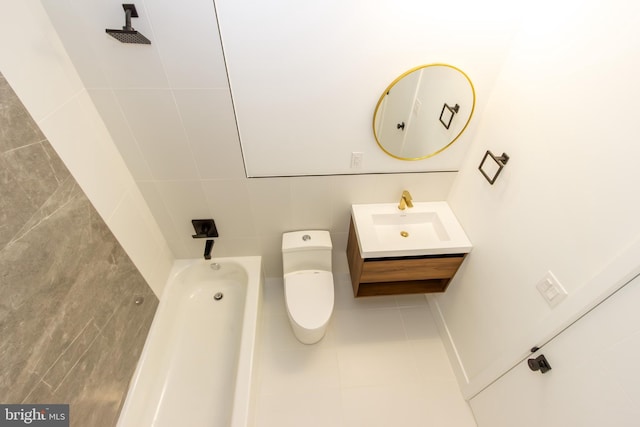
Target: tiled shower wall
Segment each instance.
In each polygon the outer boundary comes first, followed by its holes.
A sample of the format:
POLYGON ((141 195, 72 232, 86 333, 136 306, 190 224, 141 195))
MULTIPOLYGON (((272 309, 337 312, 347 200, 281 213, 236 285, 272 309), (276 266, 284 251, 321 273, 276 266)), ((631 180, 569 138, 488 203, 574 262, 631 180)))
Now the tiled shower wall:
POLYGON ((70 403, 71 426, 114 426, 132 374, 141 351, 158 302, 156 297, 52 148, 4 78, 0 73, 0 403, 70 403), (139 295, 145 299, 139 306, 133 302, 139 295))

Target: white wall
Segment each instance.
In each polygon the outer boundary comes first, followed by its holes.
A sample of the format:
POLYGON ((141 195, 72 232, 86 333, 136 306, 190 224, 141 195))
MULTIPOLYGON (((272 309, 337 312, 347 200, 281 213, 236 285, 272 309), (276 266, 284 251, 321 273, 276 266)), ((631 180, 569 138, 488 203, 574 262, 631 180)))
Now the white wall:
MULTIPOLYGON (((233 113, 213 4, 210 0, 192 0, 181 2, 138 0, 136 6, 140 17, 132 19, 132 26, 151 40, 152 45, 124 45, 106 34, 104 28, 119 28, 125 16, 121 5, 108 0, 88 2, 41 0, 85 87, 176 257, 193 258, 202 256, 205 241, 192 239, 193 230, 190 219, 214 217, 220 234, 213 248, 213 256, 263 255, 266 274, 273 277, 281 274, 281 232, 304 228, 318 228, 331 230, 337 252, 346 250, 350 203, 397 200, 403 189, 409 189, 417 200, 444 200, 455 177, 455 173, 440 173, 247 179, 233 113)), ((371 118, 379 90, 373 89, 375 96, 369 113, 371 118)), ((368 143, 382 155, 372 136, 368 143)), ((497 70, 498 64, 488 64, 488 68, 497 70)), ((344 262, 335 265, 346 269, 344 262)))
POLYGON ((0 69, 72 174, 156 294, 161 292, 173 262, 173 256, 160 230, 84 87, 40 2, 36 0, 16 0, 2 2, 0 20, 0 69))
POLYGON ((214 256, 261 255, 264 257, 263 264, 267 277, 278 277, 282 275, 281 245, 282 233, 286 231, 305 229, 321 229, 330 230, 334 246, 334 272, 348 272, 345 257, 351 203, 393 202, 399 199, 403 189, 408 189, 417 201, 445 200, 455 178, 455 173, 428 173, 423 174, 365 175, 215 180, 199 181, 165 181, 141 186, 153 211, 167 213, 158 220, 162 228, 180 232, 168 237, 177 255, 185 258, 202 256, 204 241, 191 239, 193 229, 188 219, 209 214, 215 218, 220 235, 213 248, 214 256))
MULTIPOLYGON (((435 300, 460 362, 462 384, 484 382, 528 350, 527 337, 539 337, 541 328, 551 331, 558 324, 546 321, 569 304, 573 296, 640 235, 640 201, 636 189, 640 174, 637 163, 640 158, 639 131, 636 118, 640 113, 637 70, 640 65, 640 6, 632 0, 536 3, 516 39, 487 106, 473 146, 448 199, 475 247, 446 293, 435 300), (568 300, 551 310, 536 291, 535 284, 550 269, 569 292, 568 300), (476 168, 487 148, 498 155, 505 151, 511 158, 495 186, 490 186, 476 168)), ((468 394, 476 388, 466 387, 468 394)))
MULTIPOLYGON (((527 361, 521 363, 475 397, 469 402, 479 427, 565 427, 569 426, 598 427, 605 425, 620 427, 636 427, 638 423, 640 394, 640 367, 637 362, 637 356, 640 351, 640 312, 637 307, 640 300, 640 278, 637 277, 542 348, 533 358, 543 354, 553 370, 542 375, 529 369, 527 361)), ((637 266, 639 251, 635 250, 635 259, 637 266)))
POLYGON ((294 0, 277 0, 268 2, 215 0, 248 176, 272 176, 458 170, 467 148, 472 142, 474 129, 506 53, 522 10, 516 3, 503 0, 459 0, 455 2, 403 0, 302 2, 294 0), (440 62, 448 63, 460 68, 469 75, 477 89, 476 115, 469 128, 452 146, 439 155, 420 162, 402 163, 384 154, 375 143, 372 128, 374 109, 382 93, 393 80, 406 71, 417 66, 440 62), (363 152, 362 169, 350 169, 351 152, 363 152))

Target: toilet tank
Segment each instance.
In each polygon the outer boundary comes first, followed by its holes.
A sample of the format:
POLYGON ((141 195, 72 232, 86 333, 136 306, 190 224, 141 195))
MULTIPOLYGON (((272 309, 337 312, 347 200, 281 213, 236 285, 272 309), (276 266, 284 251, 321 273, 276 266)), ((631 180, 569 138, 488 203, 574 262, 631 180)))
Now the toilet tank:
POLYGON ((329 232, 324 230, 306 230, 283 233, 282 245, 283 267, 283 273, 286 274, 293 271, 306 270, 320 270, 331 271, 332 263, 332 244, 329 232))

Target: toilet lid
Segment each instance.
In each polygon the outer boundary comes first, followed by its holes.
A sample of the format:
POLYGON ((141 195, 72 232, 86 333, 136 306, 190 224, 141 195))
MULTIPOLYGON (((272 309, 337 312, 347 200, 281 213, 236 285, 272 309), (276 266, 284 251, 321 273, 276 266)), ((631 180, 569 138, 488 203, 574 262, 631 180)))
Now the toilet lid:
POLYGON ((334 290, 332 273, 328 271, 314 270, 306 270, 289 273, 284 276, 284 285, 286 305, 290 315, 295 322, 300 326, 306 329, 315 329, 324 325, 332 314, 334 301, 334 290))

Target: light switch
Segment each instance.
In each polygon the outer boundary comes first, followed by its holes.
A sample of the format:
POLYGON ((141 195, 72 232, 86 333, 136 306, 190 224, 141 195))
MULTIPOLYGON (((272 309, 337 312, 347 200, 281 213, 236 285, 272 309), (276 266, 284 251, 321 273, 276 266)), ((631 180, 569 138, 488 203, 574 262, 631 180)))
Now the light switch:
POLYGON ((547 302, 551 307, 555 307, 559 303, 567 296, 567 292, 565 290, 551 271, 548 271, 546 275, 537 283, 536 287, 542 296, 547 302))

